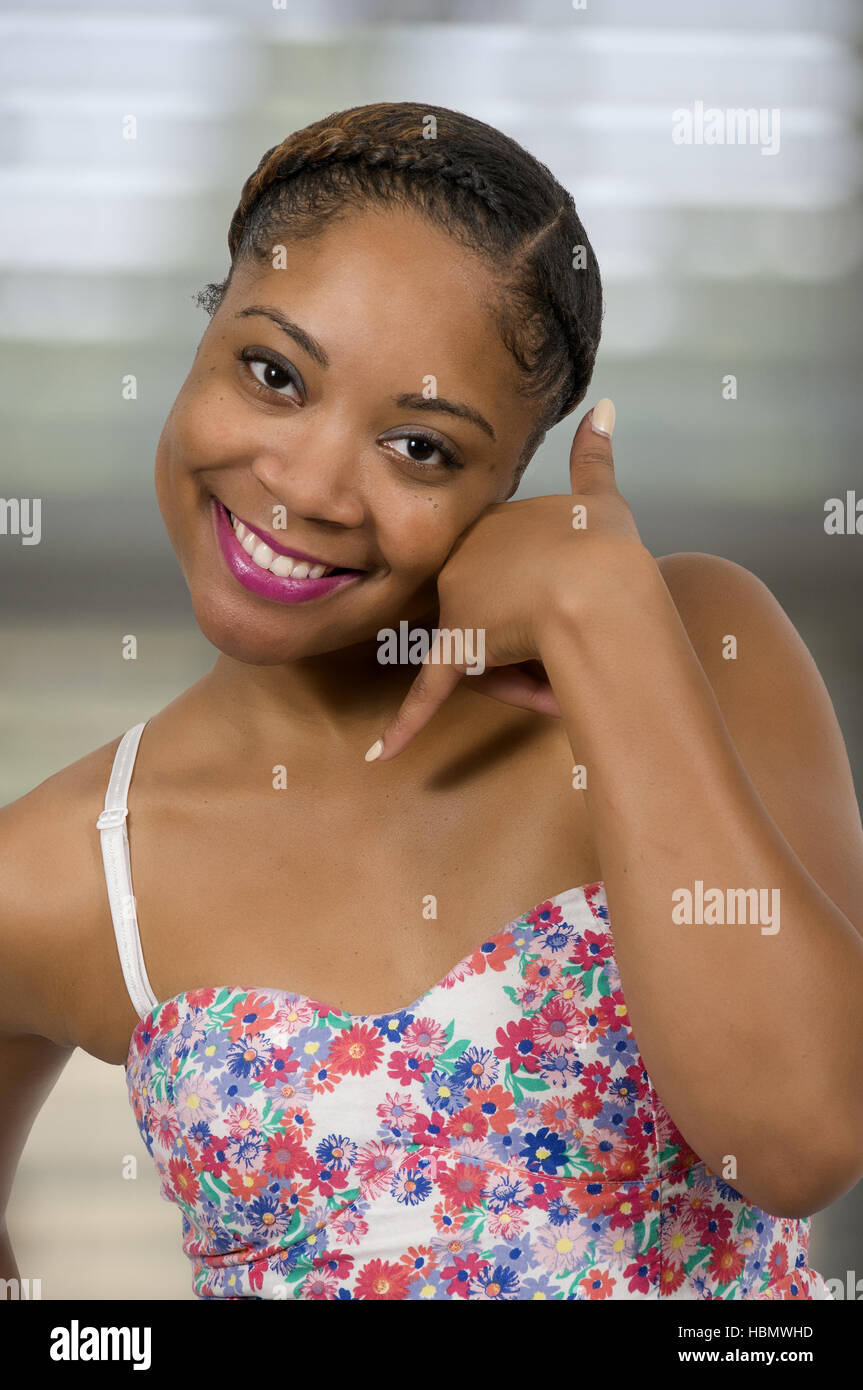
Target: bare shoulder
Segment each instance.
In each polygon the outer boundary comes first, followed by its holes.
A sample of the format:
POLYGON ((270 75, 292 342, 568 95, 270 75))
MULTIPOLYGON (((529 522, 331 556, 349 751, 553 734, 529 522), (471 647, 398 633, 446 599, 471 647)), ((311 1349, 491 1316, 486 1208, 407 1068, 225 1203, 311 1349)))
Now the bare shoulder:
POLYGON ((863 832, 847 750, 827 687, 799 631, 767 585, 748 569, 718 555, 686 552, 664 556, 656 562, 719 705, 721 714, 748 774, 770 814, 807 869, 853 924, 863 933, 863 832))
POLYGON ((5 966, 0 974, 0 1031, 13 1035, 36 1034, 63 1046, 75 1046, 79 1041, 75 1010, 82 997, 81 978, 94 938, 103 936, 110 919, 102 869, 100 841, 96 826, 119 737, 51 776, 0 811, 0 948, 5 966))
POLYGON ((656 562, 693 645, 721 703, 738 706, 734 712, 738 723, 750 714, 757 725, 762 713, 758 695, 775 705, 779 685, 784 698, 812 703, 824 713, 833 708, 816 664, 794 624, 768 586, 750 570, 724 557, 706 553, 680 552, 659 558, 656 562))

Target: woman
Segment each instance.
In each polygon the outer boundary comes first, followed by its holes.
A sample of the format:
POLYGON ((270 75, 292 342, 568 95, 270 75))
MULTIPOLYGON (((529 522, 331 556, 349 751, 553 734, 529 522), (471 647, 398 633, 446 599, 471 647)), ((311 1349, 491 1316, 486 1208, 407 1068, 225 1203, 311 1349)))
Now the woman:
POLYGON ((2 1049, 8 1183, 33 1115, 74 1046, 126 1069, 131 1103, 167 1198, 177 1204, 200 1298, 427 1299, 828 1298, 824 1278, 807 1266, 808 1216, 845 1193, 862 1173, 863 836, 845 749, 825 688, 804 645, 770 592, 748 571, 713 555, 651 556, 613 479, 611 401, 599 401, 573 432, 570 493, 509 501, 545 432, 585 399, 599 337, 602 293, 596 260, 570 197, 544 166, 502 133, 457 112, 399 103, 353 108, 297 132, 267 154, 245 185, 229 231, 230 275, 201 296, 212 317, 157 446, 156 494, 203 632, 220 652, 210 673, 159 712, 4 810, 2 1049))

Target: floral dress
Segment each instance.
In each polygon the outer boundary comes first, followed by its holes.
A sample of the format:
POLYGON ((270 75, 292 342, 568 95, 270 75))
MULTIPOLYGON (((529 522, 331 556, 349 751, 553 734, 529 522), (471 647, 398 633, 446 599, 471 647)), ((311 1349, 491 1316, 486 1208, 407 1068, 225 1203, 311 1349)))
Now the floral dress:
POLYGON ((410 1300, 829 1299, 825 1280, 806 1263, 810 1221, 775 1217, 751 1204, 693 1153, 652 1088, 632 1032, 618 974, 604 886, 594 882, 546 900, 490 937, 414 1003, 391 1014, 354 1016, 287 990, 227 986, 189 990, 154 1007, 132 1034, 126 1068, 129 1096, 142 1137, 160 1173, 162 1196, 178 1206, 196 1294, 203 1299, 410 1300))

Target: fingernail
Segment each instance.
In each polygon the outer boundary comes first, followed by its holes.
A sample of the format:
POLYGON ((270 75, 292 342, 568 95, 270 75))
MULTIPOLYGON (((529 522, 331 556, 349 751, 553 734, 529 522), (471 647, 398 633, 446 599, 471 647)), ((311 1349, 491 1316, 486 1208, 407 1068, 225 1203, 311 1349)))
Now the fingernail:
POLYGON ((369 762, 373 761, 379 757, 383 750, 383 742, 379 738, 368 750, 365 754, 365 760, 369 762))
POLYGON ((593 409, 591 416, 591 428, 596 432, 610 439, 613 433, 615 418, 615 408, 611 398, 602 398, 593 409))

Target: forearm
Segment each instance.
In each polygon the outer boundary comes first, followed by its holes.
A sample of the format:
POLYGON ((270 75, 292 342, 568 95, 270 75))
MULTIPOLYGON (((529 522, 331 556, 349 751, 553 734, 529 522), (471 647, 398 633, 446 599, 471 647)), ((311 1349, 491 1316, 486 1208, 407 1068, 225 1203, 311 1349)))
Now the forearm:
POLYGON ((661 1098, 692 1147, 717 1171, 732 1153, 745 1195, 794 1185, 794 1169, 813 1166, 812 1145, 829 1146, 849 1154, 859 1141, 860 1064, 863 1059, 863 943, 852 925, 813 880, 770 817, 737 754, 708 681, 656 564, 647 551, 632 551, 625 575, 548 616, 540 652, 567 728, 575 762, 586 767, 585 797, 605 885, 622 985, 645 1065, 661 1098), (677 889, 694 892, 697 880, 707 890, 763 889, 780 908, 780 930, 763 932, 758 924, 679 925, 672 917, 677 889))

